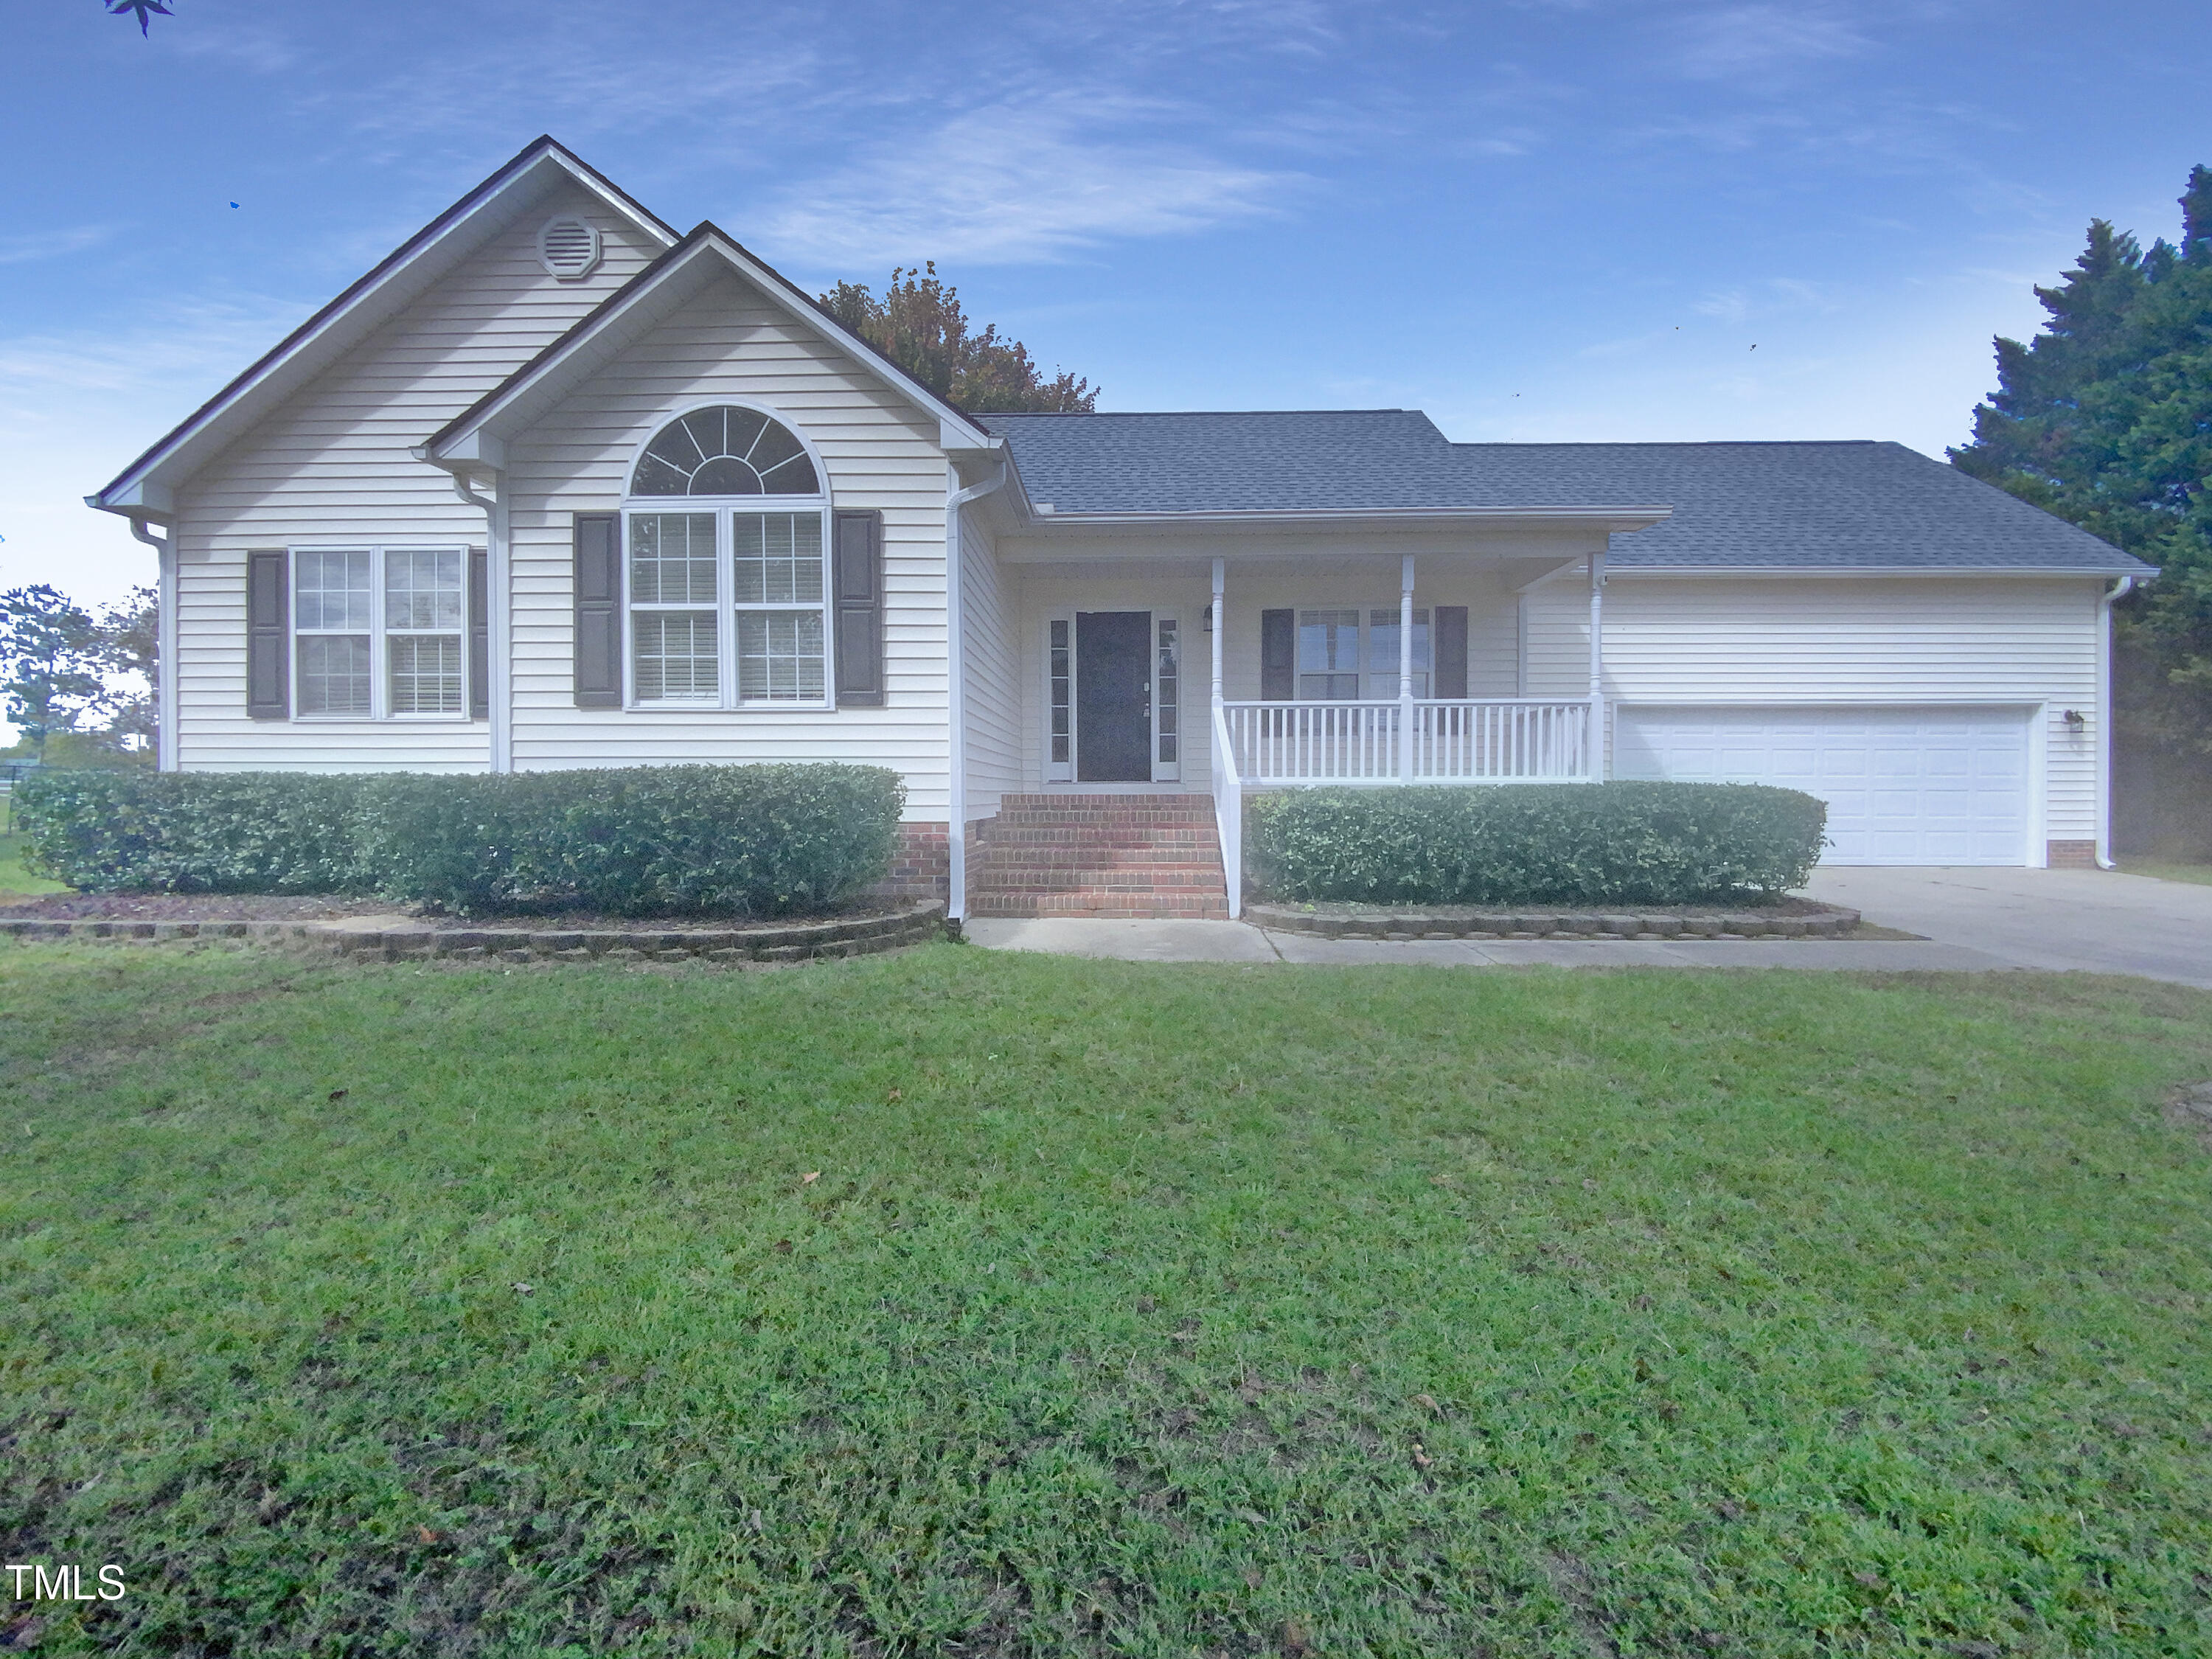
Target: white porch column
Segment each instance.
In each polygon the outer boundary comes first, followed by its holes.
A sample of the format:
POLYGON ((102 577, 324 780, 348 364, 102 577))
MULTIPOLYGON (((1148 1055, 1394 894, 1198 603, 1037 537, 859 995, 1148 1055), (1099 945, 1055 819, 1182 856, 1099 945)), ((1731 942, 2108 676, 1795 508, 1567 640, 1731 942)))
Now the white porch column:
POLYGON ((1414 556, 1408 554, 1401 556, 1401 588, 1400 614, 1399 737, 1400 782, 1409 785, 1414 779, 1414 754, 1413 656, 1413 599, 1414 578, 1414 556))
POLYGON ((1589 712, 1587 740, 1587 775, 1591 781, 1603 781, 1605 703, 1602 684, 1603 659, 1602 640, 1602 594, 1605 583, 1605 554, 1595 551, 1589 557, 1589 712))
POLYGON ((1224 702, 1224 663, 1225 619, 1224 611, 1225 560, 1217 556, 1212 562, 1211 698, 1212 709, 1218 711, 1224 702))

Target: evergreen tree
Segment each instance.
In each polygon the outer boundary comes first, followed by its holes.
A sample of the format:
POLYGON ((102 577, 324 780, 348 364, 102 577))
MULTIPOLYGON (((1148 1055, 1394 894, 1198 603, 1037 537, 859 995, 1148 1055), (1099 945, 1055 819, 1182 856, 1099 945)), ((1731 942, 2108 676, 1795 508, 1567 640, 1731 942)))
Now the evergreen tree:
POLYGON ((2087 249, 2057 286, 2035 289, 2051 320, 2030 343, 1996 340, 2000 388, 1976 410, 1973 442, 1949 453, 1954 465, 2162 567, 2160 579, 2118 606, 2119 726, 2124 735, 2169 752, 2212 759, 2212 170, 2199 165, 2190 174, 2179 244, 2156 241, 2148 251, 2100 219, 2091 223, 2087 249))
POLYGON ((859 336, 927 388, 963 412, 1093 413, 1098 393, 1086 380, 1064 370, 1045 380, 1021 341, 1002 340, 994 324, 973 335, 955 289, 942 283, 930 261, 921 270, 896 269, 880 300, 865 285, 841 282, 817 301, 832 319, 859 336))
POLYGON ((50 736, 75 729, 81 717, 100 706, 107 690, 101 677, 102 643, 94 617, 50 585, 36 585, 0 592, 0 696, 8 717, 34 751, 42 756, 50 736))

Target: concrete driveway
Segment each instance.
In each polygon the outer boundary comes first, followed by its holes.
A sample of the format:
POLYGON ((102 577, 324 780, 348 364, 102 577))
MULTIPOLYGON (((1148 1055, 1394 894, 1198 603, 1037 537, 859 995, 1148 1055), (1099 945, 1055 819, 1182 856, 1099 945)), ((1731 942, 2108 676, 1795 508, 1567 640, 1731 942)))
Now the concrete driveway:
POLYGON ((1826 868, 1816 871, 1808 889, 1813 897, 1857 908, 1868 921, 1977 951, 2021 966, 2134 975, 2212 988, 2212 886, 2091 871, 1954 867, 1950 868, 1826 868))

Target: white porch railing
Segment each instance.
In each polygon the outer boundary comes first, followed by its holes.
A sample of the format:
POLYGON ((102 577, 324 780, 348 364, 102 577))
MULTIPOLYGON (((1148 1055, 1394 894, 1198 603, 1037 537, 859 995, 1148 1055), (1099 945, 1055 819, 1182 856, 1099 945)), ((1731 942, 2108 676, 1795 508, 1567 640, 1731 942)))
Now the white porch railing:
POLYGON ((1209 767, 1218 839, 1226 888, 1228 915, 1233 919, 1242 915, 1242 832, 1243 825, 1243 787, 1223 706, 1216 703, 1212 713, 1213 763, 1209 767))
POLYGON ((1232 764, 1215 767, 1217 799, 1224 773, 1234 771, 1232 787, 1291 784, 1498 783, 1587 781, 1591 775, 1593 703, 1589 701, 1500 700, 1224 702, 1217 713, 1215 750, 1232 764))

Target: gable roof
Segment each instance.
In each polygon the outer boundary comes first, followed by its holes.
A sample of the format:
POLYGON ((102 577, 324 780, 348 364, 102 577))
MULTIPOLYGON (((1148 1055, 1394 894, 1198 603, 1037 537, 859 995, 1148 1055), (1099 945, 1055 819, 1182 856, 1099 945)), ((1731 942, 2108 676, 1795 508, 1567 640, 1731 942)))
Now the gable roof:
POLYGON ((1451 447, 1425 414, 1416 410, 1371 410, 1079 415, 984 415, 978 422, 1008 439, 1031 500, 1050 504, 1054 515, 1199 513, 1368 511, 1474 505, 1461 485, 1451 447))
POLYGON ((981 416, 979 423, 1006 437, 1031 498, 1053 508, 1042 523, 1087 515, 1164 515, 1273 510, 1349 513, 1601 510, 1597 503, 1666 503, 1674 508, 1661 522, 1617 540, 1608 559, 1616 569, 1753 568, 1847 571, 1975 569, 2140 575, 2152 567, 2042 510, 1896 443, 1871 441, 1568 444, 1452 444, 1418 410, 1378 410, 1224 413, 981 416))
POLYGON ((2081 529, 1948 465, 1890 441, 1620 444, 1477 444, 1453 446, 1462 465, 1490 489, 1539 499, 1586 489, 1598 478, 1669 501, 1676 509, 1666 522, 1617 543, 1608 560, 1616 568, 1781 568, 1845 571, 1919 569, 2145 574, 2154 568, 2081 529))
POLYGON ((90 507, 118 513, 164 514, 170 508, 167 479, 186 477, 202 458, 228 441, 270 407, 334 361, 422 291, 482 238, 472 234, 516 202, 534 199, 561 178, 574 181, 657 241, 674 245, 678 233, 549 136, 540 136, 258 358, 86 501, 90 507))
POLYGON ((443 465, 477 460, 496 467, 506 432, 524 425, 696 291, 717 268, 736 272, 794 320, 830 341, 916 405, 939 419, 941 442, 950 449, 995 448, 998 440, 826 314, 805 292, 709 221, 702 222, 508 377, 434 434, 419 453, 443 465))

